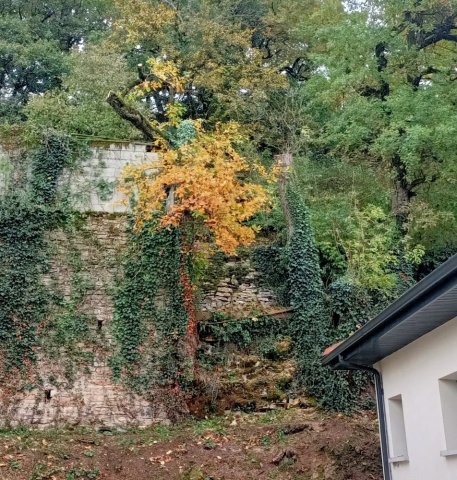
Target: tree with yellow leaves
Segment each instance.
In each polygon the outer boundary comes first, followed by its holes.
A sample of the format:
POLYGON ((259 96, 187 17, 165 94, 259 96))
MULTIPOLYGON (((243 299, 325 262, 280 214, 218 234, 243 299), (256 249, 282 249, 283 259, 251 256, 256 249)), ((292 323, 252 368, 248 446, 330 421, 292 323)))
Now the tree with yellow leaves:
POLYGON ((178 229, 181 234, 181 268, 180 277, 188 320, 186 349, 188 357, 193 363, 198 342, 195 303, 195 289, 188 268, 197 254, 210 251, 215 247, 228 254, 235 254, 237 247, 250 245, 255 239, 256 228, 245 223, 267 204, 267 194, 264 186, 251 180, 254 173, 260 179, 268 180, 264 169, 254 161, 249 162, 234 147, 243 140, 239 125, 233 122, 220 123, 213 129, 206 131, 199 120, 181 119, 185 109, 177 100, 183 89, 184 82, 173 62, 151 60, 149 64, 153 73, 149 78, 134 87, 129 96, 137 97, 146 92, 167 90, 175 98, 167 104, 166 115, 167 121, 148 120, 116 94, 110 93, 110 103, 119 99, 122 112, 154 142, 160 161, 127 166, 124 170, 121 181, 121 188, 130 198, 135 197, 133 211, 136 229, 140 230, 154 218, 158 229, 178 229))
POLYGON ((154 217, 159 228, 180 229, 182 250, 181 280, 188 319, 188 357, 194 359, 197 342, 197 329, 195 309, 195 288, 188 269, 196 255, 216 248, 232 255, 239 246, 248 245, 255 239, 255 229, 246 222, 266 204, 266 189, 251 179, 255 176, 265 178, 265 172, 256 164, 243 158, 235 147, 241 138, 241 127, 246 134, 260 133, 265 122, 255 113, 260 105, 267 106, 272 93, 282 96, 289 87, 289 81, 302 82, 309 76, 312 66, 307 56, 308 45, 297 33, 302 20, 320 12, 321 2, 314 0, 282 0, 275 2, 264 0, 198 0, 194 2, 183 0, 118 0, 112 40, 114 48, 131 49, 128 58, 137 63, 138 78, 122 91, 110 93, 107 100, 118 114, 141 131, 146 139, 155 145, 161 159, 158 170, 156 164, 131 167, 124 172, 123 188, 135 197, 134 213, 138 230, 143 228, 154 217))
MULTIPOLYGON (((184 0, 116 0, 117 16, 113 23, 112 45, 124 52, 129 49, 128 57, 132 64, 139 64, 139 83, 149 78, 152 72, 145 66, 148 58, 165 59, 174 63, 184 83, 180 101, 187 109, 186 115, 194 119, 199 118, 209 122, 224 121, 229 117, 243 123, 250 123, 249 112, 255 106, 266 101, 271 93, 288 88, 289 80, 303 81, 310 74, 312 66, 307 56, 309 47, 300 34, 302 25, 312 15, 321 10, 321 2, 314 0, 282 0, 272 2, 268 0, 198 0, 191 2, 184 0)), ((147 117, 161 115, 172 96, 145 92, 144 100, 149 108, 144 110, 147 117)))
POLYGON ((233 123, 218 125, 214 132, 205 132, 198 123, 194 122, 196 136, 188 143, 176 148, 169 148, 166 144, 159 149, 160 163, 147 163, 137 166, 126 166, 123 175, 123 184, 128 193, 136 192, 137 200, 134 208, 134 212, 138 228, 155 216, 159 216, 161 227, 180 227, 187 222, 191 221, 200 227, 200 231, 208 234, 218 248, 228 254, 234 254, 238 246, 249 245, 255 238, 255 229, 242 223, 254 216, 266 202, 266 193, 263 186, 243 179, 254 169, 263 176, 264 170, 258 165, 249 164, 234 148, 233 143, 241 139, 239 127, 233 123), (159 173, 155 175, 149 173, 158 169, 159 173))

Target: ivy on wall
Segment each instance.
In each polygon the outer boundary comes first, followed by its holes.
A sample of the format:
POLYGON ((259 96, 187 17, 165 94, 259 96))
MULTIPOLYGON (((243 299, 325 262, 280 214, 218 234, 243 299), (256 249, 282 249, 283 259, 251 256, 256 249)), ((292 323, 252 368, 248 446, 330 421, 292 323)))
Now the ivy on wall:
POLYGON ((7 374, 14 372, 31 373, 31 368, 37 357, 37 349, 41 348, 44 355, 58 359, 68 380, 74 377, 75 366, 88 355, 76 347, 77 343, 88 338, 90 316, 80 311, 84 299, 91 286, 83 272, 83 263, 74 239, 81 216, 72 211, 70 191, 64 181, 63 173, 71 171, 88 152, 87 145, 54 130, 49 130, 42 133, 37 143, 32 144, 19 158, 20 164, 11 169, 12 179, 6 182, 0 200, 0 372, 7 374), (69 294, 65 295, 49 275, 56 247, 50 233, 57 230, 65 237, 69 247, 59 257, 69 271, 69 294))
POLYGON ((278 300, 281 305, 290 305, 289 286, 289 278, 288 259, 284 245, 276 244, 264 245, 259 246, 253 250, 253 261, 256 268, 261 274, 270 288, 272 288, 276 295, 278 300))
POLYGON ((64 169, 71 161, 70 139, 55 132, 48 132, 33 153, 26 159, 30 167, 30 175, 24 174, 17 184, 11 184, 0 199, 0 256, 2 264, 0 271, 0 342, 4 371, 10 371, 14 368, 22 369, 35 360, 35 348, 38 344, 37 331, 45 322, 51 295, 43 284, 42 277, 49 267, 49 259, 45 234, 62 223, 63 215, 56 203, 57 182, 64 169))
POLYGON ((87 373, 92 365, 94 357, 93 347, 107 348, 107 343, 102 331, 95 332, 96 320, 95 313, 86 311, 85 304, 88 294, 95 288, 95 283, 87 269, 87 264, 83 261, 80 249, 76 239, 83 234, 79 229, 85 220, 83 216, 75 214, 68 209, 59 227, 58 238, 51 238, 48 251, 53 263, 63 267, 49 275, 50 279, 49 291, 52 297, 45 326, 40 332, 39 343, 44 356, 52 361, 57 361, 61 372, 65 375, 62 379, 66 386, 70 386, 77 377, 77 373, 83 369, 87 373), (90 348, 81 348, 81 343, 90 348))
MULTIPOLYGON (((7 372, 16 369, 22 370, 36 359, 36 346, 43 346, 57 355, 63 346, 66 355, 77 350, 78 341, 89 339, 91 317, 81 312, 85 294, 91 287, 84 273, 81 257, 72 240, 77 219, 59 185, 63 171, 74 166, 77 149, 69 138, 55 132, 47 132, 38 146, 28 156, 24 174, 0 197, 0 256, 2 263, 0 274, 0 345, 3 367, 7 372), (49 232, 58 228, 64 232, 69 242, 67 262, 72 273, 70 296, 64 297, 46 287, 42 280, 50 265, 49 232)), ((293 306, 294 314, 289 324, 271 322, 271 320, 237 322, 209 327, 213 336, 244 346, 271 330, 262 347, 266 352, 278 337, 290 335, 295 341, 295 353, 299 367, 298 382, 324 406, 345 411, 352 406, 366 384, 365 376, 335 373, 321 367, 321 355, 324 348, 353 331, 360 319, 369 318, 379 302, 360 295, 343 282, 334 281, 326 292, 322 283, 318 251, 309 222, 309 213, 294 185, 290 182, 287 193, 294 226, 292 236, 287 246, 276 244, 257 248, 253 254, 255 263, 269 284, 275 286, 282 304, 293 306)), ((123 274, 114 297, 115 306, 112 326, 116 344, 111 363, 115 377, 124 379, 136 392, 149 392, 153 386, 166 386, 175 392, 195 384, 191 365, 186 365, 185 342, 188 321, 181 278, 183 257, 181 232, 175 228, 157 230, 154 219, 136 231, 131 219, 127 251, 123 267, 123 274)))
POLYGON ((26 363, 34 360, 35 356, 33 348, 36 344, 36 329, 45 318, 49 299, 47 291, 39 280, 46 266, 46 258, 44 254, 44 242, 43 235, 49 223, 49 213, 37 208, 32 210, 25 200, 15 195, 7 200, 0 199, 0 256, 2 260, 2 267, 0 271, 0 340, 5 370, 20 368, 26 363))
POLYGON ((123 277, 115 294, 113 326, 117 349, 110 362, 116 379, 123 378, 135 391, 142 392, 148 391, 152 385, 171 386, 186 384, 184 360, 182 356, 182 343, 185 337, 187 324, 187 315, 183 305, 183 294, 180 280, 181 250, 180 233, 178 229, 169 229, 157 230, 151 222, 145 224, 139 232, 133 230, 133 221, 130 222, 128 248, 123 265, 123 277))

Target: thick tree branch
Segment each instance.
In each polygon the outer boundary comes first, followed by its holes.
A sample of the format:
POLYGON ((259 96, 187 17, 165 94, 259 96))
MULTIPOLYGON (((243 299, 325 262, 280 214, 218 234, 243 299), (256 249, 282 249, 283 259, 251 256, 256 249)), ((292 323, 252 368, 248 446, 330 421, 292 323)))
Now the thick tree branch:
POLYGON ((308 80, 311 72, 311 66, 308 60, 302 57, 298 57, 293 64, 284 67, 279 71, 287 73, 291 77, 298 81, 304 81, 308 80))
POLYGON ((128 84, 122 91, 122 95, 126 95, 134 88, 144 82, 140 79, 136 79, 128 84))
POLYGON ((55 15, 55 11, 51 10, 42 18, 41 22, 43 23, 45 22, 54 15, 55 15))
POLYGON ((159 129, 153 126, 143 114, 126 103, 120 95, 111 91, 108 95, 106 101, 116 112, 120 117, 129 122, 136 128, 141 131, 147 140, 153 141, 160 137, 169 142, 168 136, 159 129))
POLYGON ((444 40, 448 40, 452 41, 457 42, 457 36, 451 34, 440 32, 438 33, 434 33, 429 36, 428 36, 421 41, 418 42, 418 46, 420 50, 437 43, 440 41, 444 40))
MULTIPOLYGON (((397 33, 401 33, 407 30, 407 34, 408 42, 411 47, 415 47, 420 50, 426 48, 439 42, 445 40, 457 43, 457 36, 454 32, 457 27, 456 22, 457 18, 457 14, 454 9, 448 9, 448 11, 442 11, 438 8, 437 10, 427 10, 421 9, 418 11, 404 11, 404 21, 398 27, 393 30, 397 33), (436 15, 438 22, 430 29, 425 28, 430 24, 429 18, 433 19, 436 15)), ((421 2, 418 0, 415 5, 418 6, 421 2)))
POLYGON ((433 183, 437 181, 439 177, 438 175, 432 175, 432 176, 428 178, 423 174, 421 176, 411 181, 408 186, 409 190, 415 194, 414 190, 418 188, 420 186, 426 183, 433 183))
POLYGON ((132 89, 146 81, 148 77, 147 76, 144 71, 144 67, 142 63, 137 65, 138 78, 129 83, 122 91, 122 95, 124 96, 128 94, 132 89))
MULTIPOLYGON (((380 99, 384 101, 389 96, 390 92, 390 87, 389 83, 385 80, 383 76, 380 76, 379 81, 379 86, 377 87, 365 86, 361 91, 361 95, 365 97, 375 97, 380 99)), ((381 75, 386 69, 388 64, 387 53, 387 46, 385 42, 379 42, 375 47, 375 53, 377 64, 377 70, 381 75)))
POLYGON ((445 40, 451 41, 457 43, 457 35, 455 34, 446 34, 442 36, 442 39, 445 40))

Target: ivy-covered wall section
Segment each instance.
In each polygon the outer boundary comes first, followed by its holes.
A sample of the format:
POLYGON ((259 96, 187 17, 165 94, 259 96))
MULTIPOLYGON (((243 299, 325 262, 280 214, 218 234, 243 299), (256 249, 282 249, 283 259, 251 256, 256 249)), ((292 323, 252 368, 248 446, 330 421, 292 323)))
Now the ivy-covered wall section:
POLYGON ((126 245, 126 219, 121 215, 77 215, 72 221, 75 228, 69 232, 63 227, 49 233, 49 267, 42 278, 50 299, 42 327, 37 333, 37 342, 34 347, 35 359, 24 372, 11 372, 7 384, 2 384, 0 399, 0 419, 4 425, 25 425, 49 426, 59 424, 89 424, 111 426, 146 425, 167 420, 167 411, 160 397, 149 399, 137 394, 129 386, 113 381, 113 372, 109 362, 116 344, 112 331, 113 299, 121 274, 120 268, 126 245))
MULTIPOLYGON (((112 164, 143 155, 144 146, 117 149, 116 145, 107 146, 106 152, 97 147, 95 151, 51 130, 34 145, 10 158, 8 181, 2 184, 0 216, 0 255, 2 266, 0 273, 0 348, 1 352, 0 425, 13 426, 22 424, 44 426, 60 424, 144 425, 171 420, 188 411, 205 413, 215 406, 215 397, 227 396, 214 373, 223 364, 234 361, 232 356, 222 352, 228 344, 251 350, 252 340, 260 338, 259 334, 249 336, 252 321, 267 313, 280 311, 275 293, 265 283, 251 252, 246 250, 238 259, 217 255, 198 272, 190 272, 198 276, 203 287, 199 299, 202 319, 207 322, 201 333, 210 341, 203 341, 199 351, 199 376, 204 382, 196 391, 192 373, 183 360, 183 340, 187 322, 178 280, 181 258, 178 232, 155 233, 147 226, 140 233, 132 231, 128 214, 81 211, 80 207, 85 189, 93 188, 94 178, 90 174, 81 194, 74 189, 74 178, 98 169, 106 175, 115 175, 118 168, 112 164), (211 338, 216 335, 221 342, 214 354, 211 338), (220 318, 229 321, 227 328, 218 322, 220 318), (108 166, 100 166, 100 158, 108 161, 108 166), (197 409, 194 397, 203 399, 197 409), (245 338, 241 344, 236 337, 245 338)), ((260 349, 267 355, 273 349, 269 319, 256 324, 269 340, 260 349)), ((238 406, 245 402, 238 397, 233 400, 238 406)), ((110 209, 108 199, 102 203, 110 209)))
POLYGON ((64 169, 70 165, 71 159, 70 143, 68 138, 51 133, 44 137, 35 151, 23 160, 25 165, 10 184, 0 200, 0 256, 2 263, 0 274, 0 343, 2 361, 0 367, 3 377, 13 372, 25 372, 36 358, 37 332, 45 323, 50 296, 49 292, 42 283, 41 278, 49 266, 49 251, 45 235, 64 223, 64 214, 58 207, 57 194, 57 182, 64 169))
MULTIPOLYGON (((100 159, 92 155, 88 146, 54 131, 48 131, 24 151, 16 151, 6 159, 0 199, 0 385, 0 426, 16 426, 22 424, 43 426, 59 424, 103 424, 108 425, 147 424, 166 420, 167 416, 160 399, 148 400, 136 394, 127 386, 114 382, 111 368, 108 364, 116 342, 112 332, 113 298, 120 282, 126 239, 127 221, 124 214, 79 213, 73 208, 82 195, 70 184, 75 175, 81 175, 84 165, 98 163, 100 159)), ((91 188, 93 178, 87 178, 88 183, 80 187, 91 188)), ((129 155, 139 155, 133 148, 129 155)))

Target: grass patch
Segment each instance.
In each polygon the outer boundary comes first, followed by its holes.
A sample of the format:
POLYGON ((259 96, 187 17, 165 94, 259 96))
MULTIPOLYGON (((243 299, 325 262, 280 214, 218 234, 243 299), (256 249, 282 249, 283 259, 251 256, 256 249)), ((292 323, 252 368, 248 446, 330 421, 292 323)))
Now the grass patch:
POLYGON ((200 436, 204 434, 209 432, 224 436, 226 433, 226 419, 222 417, 217 418, 216 417, 202 420, 196 422, 193 428, 195 435, 200 436))
POLYGON ((267 425, 276 423, 286 416, 287 412, 287 410, 281 410, 277 409, 279 410, 274 410, 267 412, 264 414, 258 417, 258 423, 261 424, 265 424, 267 425))

